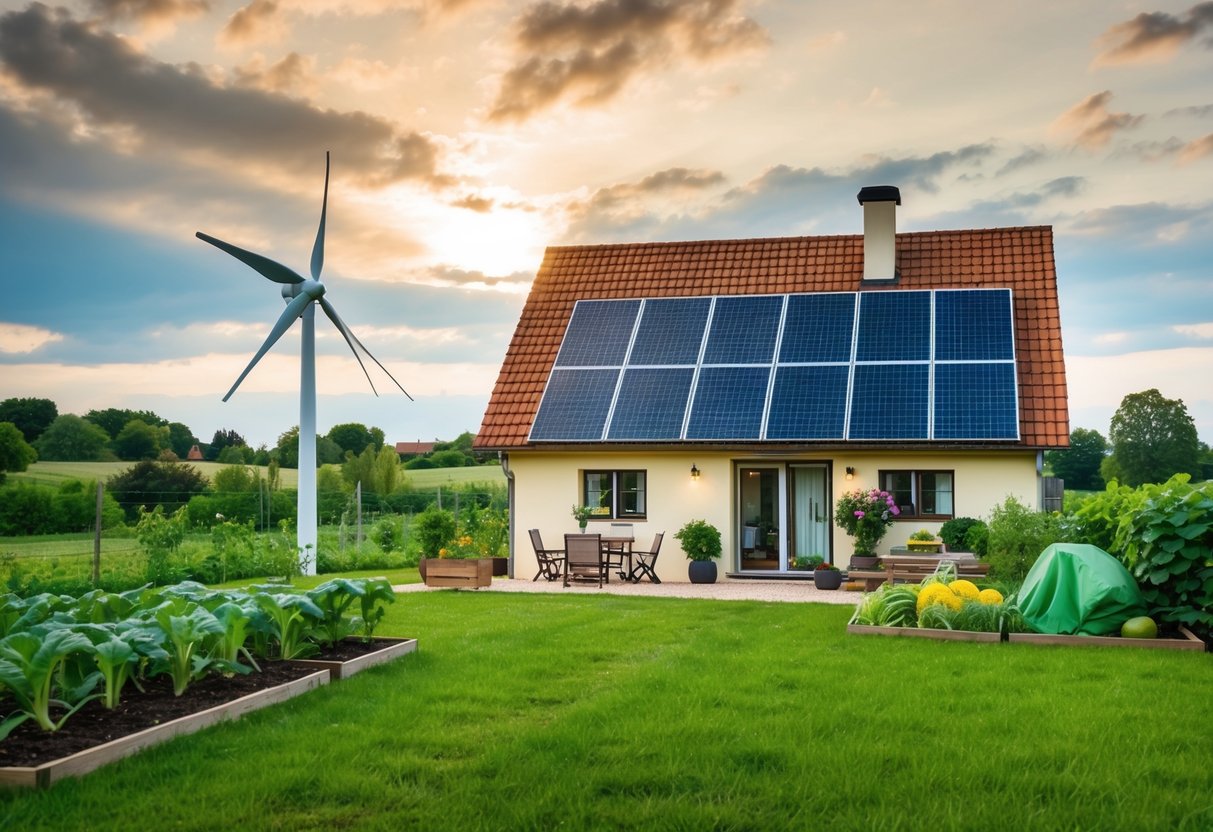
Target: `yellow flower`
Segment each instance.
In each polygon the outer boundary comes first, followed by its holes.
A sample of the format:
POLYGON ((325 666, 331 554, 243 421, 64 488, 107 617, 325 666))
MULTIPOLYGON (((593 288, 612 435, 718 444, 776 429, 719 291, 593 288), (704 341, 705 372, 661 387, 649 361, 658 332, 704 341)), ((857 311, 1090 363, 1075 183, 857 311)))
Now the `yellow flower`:
POLYGON ((449 553, 446 548, 440 548, 438 554, 440 558, 444 558, 448 557, 449 553))
POLYGON ((962 599, 947 586, 941 583, 931 583, 924 587, 919 593, 916 607, 919 614, 930 605, 941 604, 953 610, 959 610, 963 602, 962 599))
POLYGON ((951 582, 948 586, 955 594, 963 599, 969 599, 976 600, 979 596, 979 591, 976 585, 967 580, 962 579, 951 582))
POLYGON ((980 591, 978 599, 981 603, 989 605, 997 605, 1003 602, 1003 596, 996 590, 991 588, 980 591))

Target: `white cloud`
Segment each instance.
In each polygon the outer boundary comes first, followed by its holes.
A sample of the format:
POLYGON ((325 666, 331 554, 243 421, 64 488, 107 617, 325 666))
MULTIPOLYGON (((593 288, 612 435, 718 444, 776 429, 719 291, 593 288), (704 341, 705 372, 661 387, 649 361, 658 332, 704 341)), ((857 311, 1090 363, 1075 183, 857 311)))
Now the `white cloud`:
POLYGON ((31 353, 50 343, 62 341, 64 337, 62 334, 34 326, 0 322, 0 353, 17 354, 31 353))
POLYGON ((1178 333, 1204 339, 1213 339, 1213 322, 1205 322, 1207 323, 1177 325, 1173 326, 1173 330, 1178 333))
POLYGON ((1104 345, 1122 343, 1128 339, 1129 333, 1122 331, 1103 333, 1093 338, 1094 343, 1104 345))

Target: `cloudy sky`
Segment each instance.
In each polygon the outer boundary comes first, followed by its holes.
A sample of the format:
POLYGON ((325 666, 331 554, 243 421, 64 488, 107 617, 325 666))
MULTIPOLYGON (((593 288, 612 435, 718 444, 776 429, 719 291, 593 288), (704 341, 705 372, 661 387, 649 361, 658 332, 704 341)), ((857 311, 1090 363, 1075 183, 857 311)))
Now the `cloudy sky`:
POLYGON ((361 339, 418 400, 412 404, 378 374, 376 399, 331 324, 318 320, 319 429, 350 420, 380 426, 391 440, 446 438, 476 428, 545 245, 861 232, 856 192, 864 185, 900 185, 899 231, 1049 224, 1055 231, 1073 426, 1106 430, 1123 395, 1151 387, 1185 401, 1205 442, 1213 435, 1213 2, 1050 0, 1018 3, 754 0, 66 0, 56 5, 0 0, 0 396, 48 396, 66 413, 113 406, 151 409, 209 439, 218 428, 235 428, 253 444, 269 443, 297 421, 298 337, 288 333, 226 404, 219 402, 283 310, 278 287, 193 236, 199 229, 306 271, 318 218, 326 149, 333 152, 325 273, 329 299, 361 339))

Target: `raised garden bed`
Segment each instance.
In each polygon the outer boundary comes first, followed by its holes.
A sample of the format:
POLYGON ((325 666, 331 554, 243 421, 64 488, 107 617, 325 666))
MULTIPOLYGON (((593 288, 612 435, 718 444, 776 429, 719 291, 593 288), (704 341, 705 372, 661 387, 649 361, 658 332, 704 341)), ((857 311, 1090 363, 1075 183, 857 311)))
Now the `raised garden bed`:
POLYGON ((928 629, 912 627, 894 627, 862 625, 851 623, 847 624, 847 632, 852 634, 894 636, 952 641, 991 642, 998 642, 1003 639, 1000 633, 952 630, 942 629, 928 629))
POLYGON ((477 588, 490 586, 492 578, 492 559, 488 558, 469 559, 429 558, 424 561, 423 579, 428 587, 453 588, 477 588))
POLYGON ((328 683, 330 675, 328 671, 286 663, 264 665, 262 672, 228 678, 217 676, 197 681, 180 698, 173 695, 171 680, 164 676, 149 680, 144 692, 132 689, 117 708, 109 712, 96 700, 76 713, 58 732, 45 732, 31 721, 18 726, 0 746, 0 785, 18 787, 46 787, 66 777, 76 777, 160 743, 295 697, 328 683))
POLYGON ((292 660, 293 664, 329 672, 332 681, 347 678, 367 668, 382 664, 417 650, 417 639, 379 637, 372 639, 370 643, 354 637, 350 637, 332 646, 323 657, 292 660))
POLYGON ((1008 641, 1016 643, 1133 648, 1157 648, 1175 650, 1202 651, 1206 650, 1205 643, 1185 627, 1179 626, 1180 636, 1176 638, 1164 638, 1142 639, 1107 636, 1069 635, 1025 633, 1012 633, 1008 635, 1008 641))

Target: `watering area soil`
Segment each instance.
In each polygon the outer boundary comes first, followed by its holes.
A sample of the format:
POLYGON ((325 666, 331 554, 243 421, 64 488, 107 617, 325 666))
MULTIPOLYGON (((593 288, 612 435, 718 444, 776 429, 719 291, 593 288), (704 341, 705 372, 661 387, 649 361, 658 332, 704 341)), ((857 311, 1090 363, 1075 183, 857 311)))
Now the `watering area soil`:
MULTIPOLYGON (((166 675, 146 681, 142 692, 131 683, 124 688, 119 706, 112 710, 105 709, 100 700, 92 701, 68 719, 61 729, 55 732, 43 731, 32 719, 22 723, 0 745, 0 767, 19 766, 37 766, 173 720, 228 703, 246 695, 287 683, 316 672, 316 668, 285 662, 261 662, 261 672, 229 676, 209 676, 191 684, 181 696, 174 696, 171 679, 166 675)), ((381 643, 347 643, 336 644, 321 655, 309 657, 340 661, 352 659, 381 648, 381 643)))

